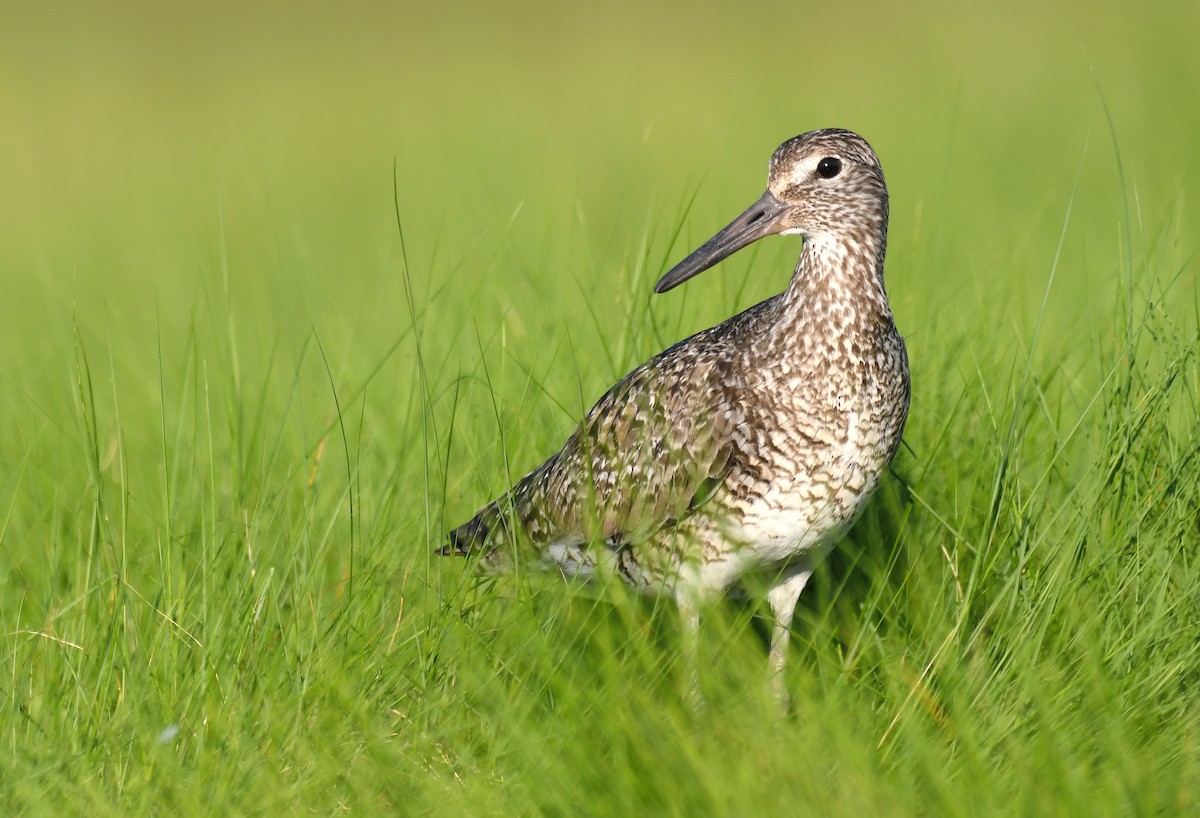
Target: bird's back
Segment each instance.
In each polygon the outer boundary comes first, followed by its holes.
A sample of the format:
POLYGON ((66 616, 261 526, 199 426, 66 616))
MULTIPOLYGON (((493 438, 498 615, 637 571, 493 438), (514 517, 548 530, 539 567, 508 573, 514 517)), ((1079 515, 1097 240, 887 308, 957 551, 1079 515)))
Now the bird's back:
POLYGON ((559 452, 521 479, 508 493, 481 509, 473 519, 450 533, 453 552, 485 554, 485 562, 499 567, 529 554, 544 558, 546 550, 587 545, 618 550, 652 538, 696 512, 727 478, 733 435, 742 415, 742 395, 733 379, 745 344, 771 313, 778 296, 678 343, 631 371, 598 400, 559 452))

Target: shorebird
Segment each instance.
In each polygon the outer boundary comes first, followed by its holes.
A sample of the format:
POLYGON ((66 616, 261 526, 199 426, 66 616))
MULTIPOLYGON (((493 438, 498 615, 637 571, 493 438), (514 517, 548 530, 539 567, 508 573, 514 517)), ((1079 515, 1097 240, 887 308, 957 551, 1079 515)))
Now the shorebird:
POLYGON ((767 598, 775 619, 768 661, 777 697, 788 702, 782 677, 795 605, 817 562, 862 509, 898 448, 909 407, 910 379, 905 345, 893 321, 883 282, 889 199, 879 159, 865 140, 850 131, 825 128, 786 140, 770 157, 767 191, 747 210, 663 276, 654 291, 663 294, 762 237, 774 234, 803 236, 802 251, 786 291, 670 347, 626 375, 597 402, 562 448, 451 534, 443 554, 478 555, 485 571, 532 563, 573 576, 613 573, 643 592, 672 594, 679 605, 687 644, 695 646, 701 602, 726 592, 749 572, 774 572, 767 598))

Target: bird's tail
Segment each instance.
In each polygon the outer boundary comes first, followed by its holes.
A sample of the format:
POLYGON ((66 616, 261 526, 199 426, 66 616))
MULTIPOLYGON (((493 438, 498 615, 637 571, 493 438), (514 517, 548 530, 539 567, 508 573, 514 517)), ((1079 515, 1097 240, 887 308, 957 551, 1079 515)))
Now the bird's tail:
POLYGON ((441 549, 440 554, 446 556, 466 556, 492 553, 500 543, 506 541, 510 523, 500 505, 498 500, 482 508, 472 519, 450 532, 448 536, 449 543, 441 549))

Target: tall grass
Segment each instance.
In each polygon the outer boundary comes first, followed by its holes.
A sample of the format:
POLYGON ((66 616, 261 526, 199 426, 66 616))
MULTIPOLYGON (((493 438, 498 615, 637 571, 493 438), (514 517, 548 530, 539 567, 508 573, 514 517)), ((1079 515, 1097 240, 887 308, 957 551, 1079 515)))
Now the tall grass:
POLYGON ((16 14, 0 35, 0 263, 3 267, 0 433, 0 810, 7 814, 1002 814, 1192 814, 1200 797, 1200 410, 1195 218, 1197 113, 1184 103, 1200 79, 1190 44, 1198 12, 1187 6, 991 10, 942 6, 780 9, 484 6, 335 10, 312 6, 172 10, 133 3, 117 14, 49 6, 16 14), (764 608, 754 595, 706 610, 702 631, 704 711, 686 707, 675 611, 607 584, 588 588, 534 575, 483 581, 433 554, 445 532, 560 445, 582 412, 617 377, 664 346, 782 288, 799 249, 795 239, 764 243, 665 298, 648 295, 655 276, 760 193, 768 152, 789 135, 829 124, 859 129, 880 152, 893 194, 888 289, 913 362, 914 402, 903 449, 876 500, 801 597, 787 679, 795 712, 779 720, 766 683, 764 608))

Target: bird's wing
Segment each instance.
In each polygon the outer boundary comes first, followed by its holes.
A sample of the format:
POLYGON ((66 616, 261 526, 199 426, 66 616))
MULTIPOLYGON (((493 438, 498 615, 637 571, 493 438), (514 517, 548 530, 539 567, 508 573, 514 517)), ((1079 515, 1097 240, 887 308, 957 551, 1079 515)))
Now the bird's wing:
POLYGON ((451 532, 446 554, 492 553, 516 537, 538 547, 603 541, 613 545, 636 543, 687 515, 711 496, 729 469, 734 431, 742 421, 741 386, 736 380, 738 347, 751 341, 755 327, 776 299, 770 299, 726 321, 676 344, 625 376, 596 403, 561 450, 520 480, 508 493, 483 508, 472 520, 451 532))
POLYGON ((736 423, 733 393, 725 382, 722 358, 694 345, 673 348, 630 373, 598 401, 561 451, 520 481, 510 493, 513 513, 533 543, 604 541, 611 543, 632 543, 681 518, 710 495, 715 484, 723 478, 729 462, 732 425, 736 423))

